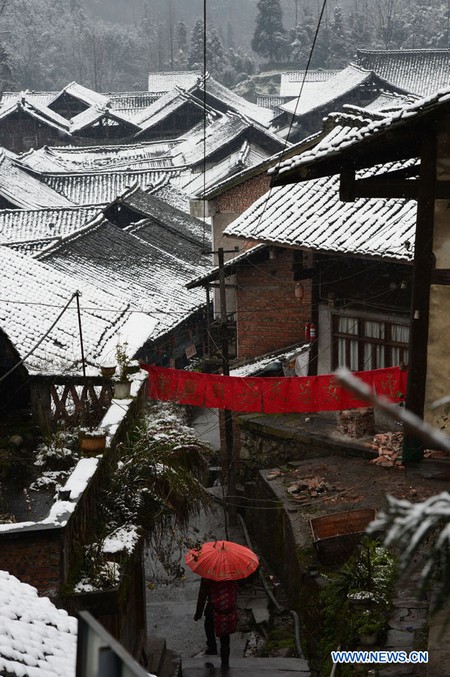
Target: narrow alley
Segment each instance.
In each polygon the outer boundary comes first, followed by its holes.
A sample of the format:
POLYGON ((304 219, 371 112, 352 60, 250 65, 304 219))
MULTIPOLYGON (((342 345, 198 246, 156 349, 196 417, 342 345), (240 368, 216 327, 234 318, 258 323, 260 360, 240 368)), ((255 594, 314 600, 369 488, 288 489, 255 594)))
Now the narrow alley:
MULTIPOLYGON (((164 639, 167 647, 181 656, 183 677, 193 677, 204 675, 224 674, 220 667, 220 657, 205 655, 206 642, 202 619, 195 623, 194 616, 200 580, 184 563, 185 549, 180 541, 180 563, 184 570, 182 576, 171 581, 165 576, 161 562, 156 560, 151 548, 147 551, 146 560, 147 609, 148 632, 152 637, 164 639)), ((309 676, 309 669, 306 660, 292 657, 253 657, 251 647, 256 643, 257 629, 268 624, 270 619, 269 600, 257 576, 249 583, 241 582, 238 603, 240 615, 251 619, 246 628, 231 636, 231 666, 226 674, 231 676, 244 675, 250 677, 265 673, 282 676, 293 674, 309 676)), ((224 539, 226 535, 224 516, 220 506, 216 503, 210 512, 204 512, 190 525, 188 537, 200 542, 204 540, 224 539)), ((240 527, 228 527, 228 539, 246 545, 244 533, 240 527)), ((221 495, 220 486, 210 490, 213 495, 221 495)))

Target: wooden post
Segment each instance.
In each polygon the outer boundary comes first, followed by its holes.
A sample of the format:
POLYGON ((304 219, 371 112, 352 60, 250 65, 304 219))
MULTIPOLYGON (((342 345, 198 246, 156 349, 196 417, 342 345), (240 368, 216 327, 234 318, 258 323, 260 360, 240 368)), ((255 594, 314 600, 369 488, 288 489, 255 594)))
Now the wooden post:
MULTIPOLYGON (((435 132, 431 126, 430 132, 422 135, 422 142, 415 243, 415 252, 412 283, 409 360, 406 407, 419 417, 423 418, 424 410, 427 369, 427 354, 430 290, 434 262, 433 255, 434 212, 435 204, 437 143, 435 132)), ((423 443, 417 436, 405 432, 402 459, 404 464, 419 462, 423 457, 423 443)))
POLYGON ((51 429, 51 410, 50 383, 47 381, 41 381, 33 379, 30 384, 30 392, 32 416, 33 420, 39 427, 44 436, 50 433, 51 429))
MULTIPOLYGON (((227 474, 227 501, 230 525, 237 525, 237 514, 235 502, 236 486, 235 476, 233 426, 233 420, 232 413, 229 409, 224 409, 224 425, 226 454, 227 474)), ((222 367, 223 375, 228 376, 229 372, 228 330, 226 303, 225 274, 224 267, 224 249, 219 247, 218 252, 220 295, 221 336, 222 367)))

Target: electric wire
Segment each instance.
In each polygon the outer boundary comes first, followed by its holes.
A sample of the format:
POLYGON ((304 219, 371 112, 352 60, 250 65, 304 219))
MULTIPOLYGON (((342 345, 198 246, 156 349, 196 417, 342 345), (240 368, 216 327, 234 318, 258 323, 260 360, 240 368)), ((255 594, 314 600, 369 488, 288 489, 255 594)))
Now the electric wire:
POLYGON ((58 315, 47 331, 40 338, 26 355, 17 363, 13 367, 0 377, 0 383, 3 381, 29 358, 42 343, 45 339, 51 332, 66 311, 68 307, 77 294, 76 291, 70 298, 62 310, 58 315))

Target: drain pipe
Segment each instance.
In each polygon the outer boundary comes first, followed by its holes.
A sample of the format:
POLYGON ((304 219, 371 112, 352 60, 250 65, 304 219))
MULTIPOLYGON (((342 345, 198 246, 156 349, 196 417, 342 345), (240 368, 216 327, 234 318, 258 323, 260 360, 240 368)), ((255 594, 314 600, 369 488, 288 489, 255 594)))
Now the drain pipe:
MULTIPOLYGON (((296 649, 299 658, 304 658, 300 640, 300 628, 299 617, 296 611, 291 609, 287 609, 279 604, 269 587, 260 567, 259 572, 259 576, 265 591, 277 610, 278 612, 288 611, 293 618, 296 649)), ((248 547, 253 550, 253 546, 250 538, 246 524, 242 516, 238 513, 236 513, 242 527, 248 547)))

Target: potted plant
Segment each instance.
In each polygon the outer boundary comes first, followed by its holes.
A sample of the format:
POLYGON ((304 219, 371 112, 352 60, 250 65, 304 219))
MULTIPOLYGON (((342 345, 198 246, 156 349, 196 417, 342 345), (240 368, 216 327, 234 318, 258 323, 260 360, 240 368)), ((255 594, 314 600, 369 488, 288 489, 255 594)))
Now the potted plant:
POLYGON ((125 399, 130 397, 131 382, 130 382, 129 378, 131 359, 127 351, 128 344, 125 342, 122 344, 118 343, 116 349, 116 358, 118 369, 118 376, 115 382, 114 393, 114 397, 120 399, 125 399))
POLYGON ((116 371, 116 365, 112 363, 108 362, 104 362, 106 363, 99 364, 99 367, 101 375, 106 378, 112 378, 114 375, 116 371))
POLYGON ((80 428, 80 449, 83 456, 91 456, 103 452, 106 446, 106 436, 107 434, 105 429, 100 427, 92 427, 90 428, 86 427, 84 428, 80 428))

